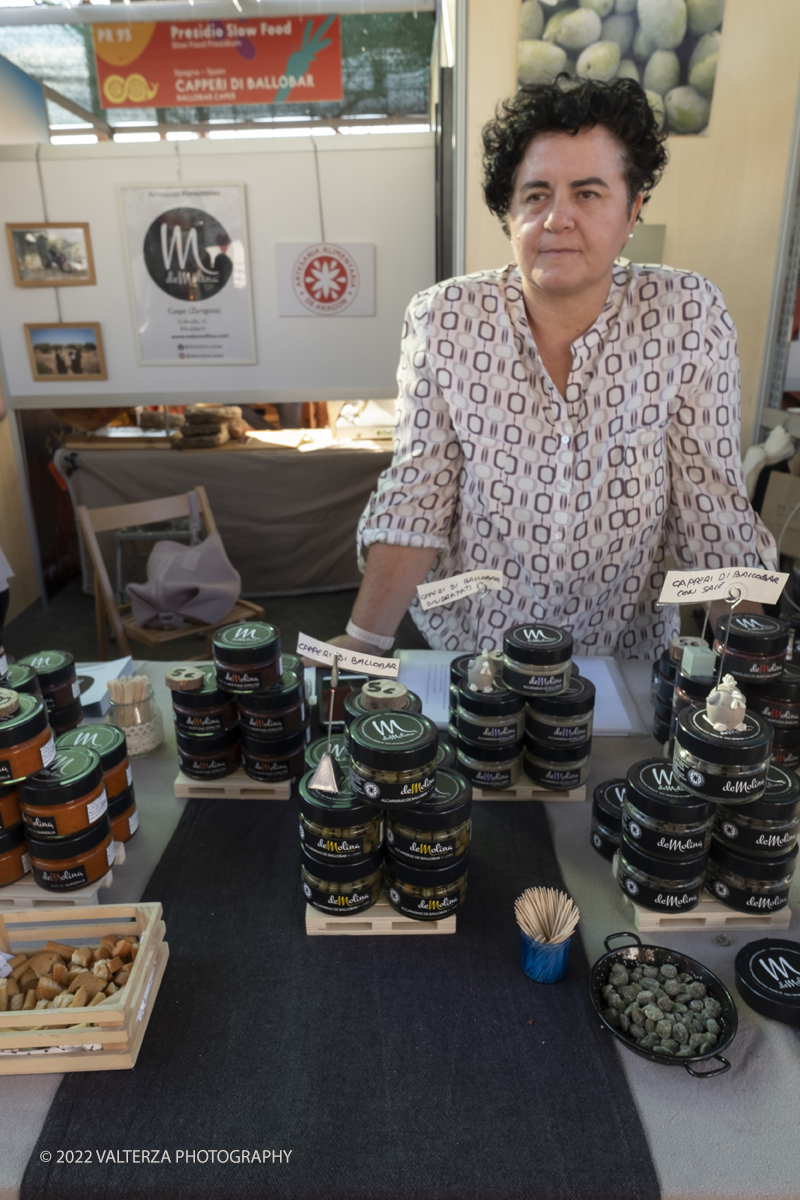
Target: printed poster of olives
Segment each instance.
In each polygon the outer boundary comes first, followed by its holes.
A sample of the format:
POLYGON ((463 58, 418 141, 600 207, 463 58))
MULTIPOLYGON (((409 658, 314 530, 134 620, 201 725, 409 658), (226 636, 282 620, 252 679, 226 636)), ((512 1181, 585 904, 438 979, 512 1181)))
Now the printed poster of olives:
POLYGON ((660 123, 673 134, 699 134, 707 132, 721 40, 725 0, 522 0, 521 13, 518 78, 520 86, 552 82, 561 71, 582 78, 610 81, 616 78, 633 78, 643 86, 660 123))

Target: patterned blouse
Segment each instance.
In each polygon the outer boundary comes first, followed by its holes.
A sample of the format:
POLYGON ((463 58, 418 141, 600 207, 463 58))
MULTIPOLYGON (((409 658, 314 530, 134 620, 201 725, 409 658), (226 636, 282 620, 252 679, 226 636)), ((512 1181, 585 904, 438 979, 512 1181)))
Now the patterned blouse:
MULTIPOLYGON (((709 568, 736 565, 777 567, 774 541, 746 500, 739 443, 739 370, 735 329, 718 290, 704 278, 682 270, 617 265, 605 307, 591 329, 572 344, 573 362, 564 399, 557 391, 541 360, 527 322, 518 267, 512 266, 439 283, 414 297, 406 313, 398 377, 399 399, 393 463, 380 477, 359 525, 359 550, 375 542, 440 550, 429 580, 473 569, 501 569, 507 586, 484 597, 480 617, 480 645, 498 647, 508 626, 532 620, 563 626, 572 632, 578 654, 654 658, 679 628, 679 610, 655 606, 670 552, 679 568, 709 568)), ((424 613, 415 598, 412 617, 433 648, 457 650, 475 646, 477 596, 424 613)))

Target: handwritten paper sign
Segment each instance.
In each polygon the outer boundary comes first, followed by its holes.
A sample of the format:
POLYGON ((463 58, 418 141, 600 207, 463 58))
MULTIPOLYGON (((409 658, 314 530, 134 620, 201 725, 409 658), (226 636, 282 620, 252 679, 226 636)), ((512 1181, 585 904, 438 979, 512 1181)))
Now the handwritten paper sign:
POLYGON ((770 604, 776 604, 789 577, 787 573, 771 572, 761 568, 747 568, 743 567, 701 571, 668 571, 659 599, 659 604, 689 604, 731 599, 731 590, 741 591, 741 599, 770 604))
POLYGON ((300 633, 298 637, 297 654, 332 667, 336 657, 338 657, 340 667, 372 675, 395 678, 399 670, 399 660, 357 652, 327 643, 300 633))
POLYGON ((500 590, 504 585, 502 572, 495 570, 476 570, 418 586, 417 591, 423 610, 446 605, 470 595, 480 592, 484 587, 491 590, 500 590))

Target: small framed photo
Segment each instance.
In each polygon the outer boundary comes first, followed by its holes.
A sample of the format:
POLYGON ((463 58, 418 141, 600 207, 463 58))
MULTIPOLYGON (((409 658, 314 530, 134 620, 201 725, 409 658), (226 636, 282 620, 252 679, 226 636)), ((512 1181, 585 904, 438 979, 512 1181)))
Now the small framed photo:
POLYGON ((33 377, 35 382, 90 382, 107 380, 107 373, 100 326, 95 322, 75 323, 26 324, 24 328, 33 377))
POLYGON ((88 223, 7 223, 6 228, 15 285, 19 287, 41 287, 95 285, 96 278, 88 223))

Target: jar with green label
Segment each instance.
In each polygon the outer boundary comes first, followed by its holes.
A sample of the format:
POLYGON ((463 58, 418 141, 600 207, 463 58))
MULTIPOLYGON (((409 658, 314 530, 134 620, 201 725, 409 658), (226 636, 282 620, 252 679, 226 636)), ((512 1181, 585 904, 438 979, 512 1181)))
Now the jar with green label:
POLYGON ((350 784, 355 795, 377 808, 394 809, 411 807, 429 798, 435 789, 436 760, 438 743, 438 730, 433 722, 421 714, 379 711, 358 719, 350 728, 350 784))
POLYGON ((381 896, 383 880, 381 850, 364 860, 344 863, 322 862, 311 857, 304 846, 301 850, 301 879, 304 896, 311 907, 330 916, 346 917, 366 910, 374 905, 381 896))
POLYGON ((224 691, 238 693, 258 692, 274 686, 279 682, 282 672, 280 631, 275 627, 264 622, 253 621, 225 627, 216 631, 211 639, 218 687, 224 691))
POLYGON ((347 784, 343 784, 338 794, 324 793, 311 788, 310 783, 314 772, 310 771, 301 778, 299 785, 300 839, 309 857, 324 863, 360 863, 372 857, 383 845, 383 816, 373 808, 357 800, 347 784))
POLYGON ((472 790, 468 781, 454 771, 437 770, 435 792, 429 801, 403 812, 387 814, 386 841, 396 859, 427 870, 454 862, 468 852, 471 833, 472 790))

